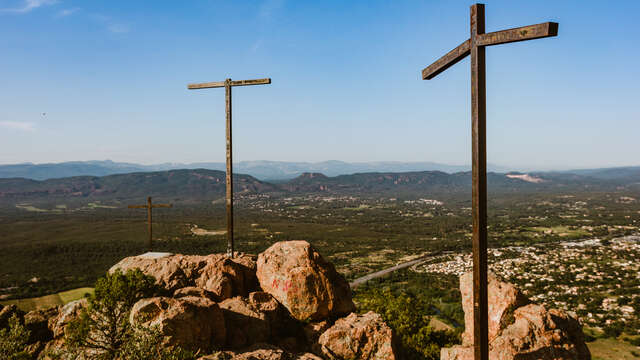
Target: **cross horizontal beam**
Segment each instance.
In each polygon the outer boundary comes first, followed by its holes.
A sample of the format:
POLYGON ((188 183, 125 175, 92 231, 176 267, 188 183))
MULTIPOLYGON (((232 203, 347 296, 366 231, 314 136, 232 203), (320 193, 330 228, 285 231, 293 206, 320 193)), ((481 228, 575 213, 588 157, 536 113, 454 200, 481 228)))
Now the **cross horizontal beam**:
MULTIPOLYGON (((532 25, 477 35, 476 40, 477 46, 490 46, 509 43, 541 38, 557 36, 558 32, 558 23, 552 22, 547 22, 539 24, 532 25)), ((423 80, 429 80, 433 78, 470 54, 471 42, 469 38, 467 40, 427 67, 423 69, 422 74, 423 80)))
MULTIPOLYGON (((230 86, 241 86, 256 85, 260 85, 271 84, 271 78, 265 78, 263 79, 240 80, 232 81, 230 82, 230 86)), ((203 83, 189 84, 187 87, 192 90, 195 89, 199 89, 214 88, 225 87, 225 81, 219 81, 217 82, 211 82, 203 83)))
POLYGON ((423 80, 428 80, 433 78, 450 67, 458 62, 470 54, 470 41, 468 38, 467 40, 427 67, 423 69, 422 74, 423 80))
POLYGON ((476 42, 478 46, 489 46, 509 43, 534 39, 557 36, 558 32, 558 23, 552 22, 546 22, 544 23, 521 27, 499 31, 483 34, 478 34, 476 42))

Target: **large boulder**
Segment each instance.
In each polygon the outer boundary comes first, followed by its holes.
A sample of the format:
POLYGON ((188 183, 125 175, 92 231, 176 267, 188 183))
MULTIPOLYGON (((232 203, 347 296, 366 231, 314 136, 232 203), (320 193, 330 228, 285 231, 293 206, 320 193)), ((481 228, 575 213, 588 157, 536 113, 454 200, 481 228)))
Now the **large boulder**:
POLYGON ((250 268, 223 255, 210 255, 206 265, 199 271, 199 275, 195 282, 196 286, 216 294, 221 299, 227 299, 237 295, 242 296, 247 296, 249 292, 255 289, 255 281, 251 282, 255 277, 255 266, 253 272, 250 268))
MULTIPOLYGON (((488 336, 490 342, 497 337, 504 326, 513 321, 513 313, 516 308, 528 304, 529 300, 513 285, 505 282, 501 282, 493 273, 488 273, 488 323, 489 331, 488 336)), ((469 272, 461 276, 460 281, 460 289, 462 297, 462 301, 465 317, 465 330, 462 336, 462 345, 473 345, 473 273, 469 272)))
POLYGON ((397 358, 395 352, 392 329, 385 323, 380 315, 372 312, 369 312, 363 315, 353 313, 346 317, 336 321, 334 325, 324 332, 319 338, 314 350, 319 355, 327 359, 345 360, 358 359, 385 360, 392 360, 397 358))
POLYGON ((225 323, 228 329, 227 345, 232 348, 241 348, 256 343, 266 342, 271 336, 270 325, 266 319, 266 315, 253 307, 241 297, 236 297, 222 301, 220 305, 224 315, 225 323))
POLYGON ((218 301, 235 296, 246 296, 257 288, 256 267, 255 258, 245 254, 238 254, 233 260, 222 254, 213 254, 205 256, 162 253, 147 253, 142 255, 125 258, 111 268, 109 272, 113 272, 118 269, 124 272, 130 269, 139 269, 146 274, 154 277, 159 285, 172 294, 180 289, 190 287, 197 287, 211 292, 218 301))
MULTIPOLYGON (((494 276, 490 274, 489 283, 489 358, 497 360, 548 360, 591 359, 590 353, 585 343, 581 325, 575 317, 571 316, 562 310, 554 309, 548 310, 542 305, 530 304, 511 284, 501 282, 494 276)), ((473 341, 471 335, 467 334, 467 338, 463 337, 463 345, 441 349, 441 360, 473 360, 473 341)), ((465 322, 468 331, 473 325, 473 305, 471 301, 465 301, 465 293, 472 287, 472 278, 470 273, 461 276, 461 290, 463 294, 463 309, 465 313, 465 322)))
POLYGON ((177 345, 188 350, 206 352, 224 345, 226 340, 226 330, 224 317, 220 308, 217 304, 206 298, 190 297, 185 297, 177 299, 164 297, 157 297, 139 300, 132 308, 130 316, 130 322, 135 325, 140 325, 148 327, 156 327, 165 337, 165 345, 177 345))
POLYGON ((268 342, 281 334, 288 323, 288 315, 283 307, 270 294, 263 292, 252 292, 248 298, 236 297, 222 301, 219 305, 223 312, 227 331, 227 345, 232 348, 241 348, 258 343, 268 342))
POLYGON ((351 295, 351 290, 346 280, 337 272, 332 264, 324 260, 320 254, 306 241, 288 241, 276 243, 259 255, 257 263, 257 275, 261 288, 272 295, 289 310, 293 317, 301 321, 314 320, 323 320, 329 317, 345 315, 355 310, 351 295))

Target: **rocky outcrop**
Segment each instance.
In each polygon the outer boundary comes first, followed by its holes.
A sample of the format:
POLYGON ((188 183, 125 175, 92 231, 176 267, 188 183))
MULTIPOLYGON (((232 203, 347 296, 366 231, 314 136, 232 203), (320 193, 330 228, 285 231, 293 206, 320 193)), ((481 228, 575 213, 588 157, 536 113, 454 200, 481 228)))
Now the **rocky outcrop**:
POLYGON ((221 302, 220 306, 223 311, 225 322, 228 327, 227 345, 232 348, 242 348, 255 343, 265 342, 271 338, 271 325, 266 314, 253 306, 244 299, 240 297, 235 297, 221 302))
MULTIPOLYGON (((514 286, 508 283, 499 281, 493 273, 488 273, 488 311, 489 315, 488 322, 489 331, 488 336, 490 342, 497 337, 506 324, 510 323, 513 319, 513 313, 516 308, 528 304, 529 300, 514 286)), ((473 273, 469 272, 461 276, 460 281, 460 289, 462 297, 462 301, 465 317, 465 330, 462 336, 462 345, 473 345, 473 273)))
MULTIPOLYGON (((590 359, 590 353, 585 343, 581 325, 575 317, 571 316, 562 310, 554 309, 548 310, 542 305, 532 304, 512 285, 498 280, 492 273, 488 278, 490 359, 501 360, 548 360, 590 359)), ((473 360, 473 304, 472 293, 473 281, 471 272, 460 276, 460 286, 465 316, 465 331, 462 345, 441 349, 441 360, 473 360)))
MULTIPOLYGON (((164 347, 177 346, 201 355, 217 350, 214 354, 201 357, 200 360, 228 359, 263 360, 379 359, 395 359, 392 331, 376 313, 357 315, 351 312, 355 309, 348 283, 336 271, 332 264, 324 260, 310 244, 304 241, 278 242, 257 258, 245 254, 232 259, 224 255, 190 256, 161 253, 151 253, 123 259, 108 271, 138 269, 155 278, 163 296, 143 299, 135 303, 129 315, 129 322, 134 326, 152 327, 162 334, 164 347)), ((87 298, 51 310, 22 313, 15 307, 0 307, 0 322, 17 313, 32 332, 28 351, 36 358, 50 351, 54 354, 65 350, 68 324, 79 316, 88 305, 87 298)))
POLYGON ((320 254, 306 241, 289 241, 285 242, 278 242, 259 255, 257 263, 257 275, 261 288, 272 295, 289 310, 293 317, 301 321, 314 320, 323 320, 330 317, 342 316, 354 311, 355 307, 351 298, 351 290, 345 279, 337 272, 332 264, 324 260, 320 254))
POLYGON ((247 296, 249 292, 257 290, 257 279, 255 275, 256 267, 255 258, 245 254, 238 254, 236 258, 231 259, 222 254, 213 254, 206 256, 172 254, 166 253, 148 253, 139 256, 129 257, 124 259, 112 267, 108 272, 112 272, 118 269, 124 272, 130 269, 139 269, 144 273, 154 277, 159 285, 171 293, 183 288, 196 287, 208 291, 219 301, 235 296, 247 296))
POLYGON ((28 341, 30 344, 39 343, 43 344, 52 340, 54 335, 50 325, 58 315, 58 308, 53 308, 31 311, 24 315, 24 324, 26 329, 30 331, 30 336, 28 341))
POLYGON ((315 352, 328 359, 362 359, 389 360, 396 359, 393 340, 393 333, 390 327, 387 326, 380 315, 372 312, 369 312, 363 315, 352 313, 348 317, 337 320, 335 324, 327 330, 319 337, 315 352))
POLYGON ((195 351, 208 352, 214 348, 224 346, 226 339, 226 328, 223 313, 217 304, 206 298, 190 297, 185 297, 177 299, 164 297, 156 297, 138 301, 131 310, 130 323, 151 327, 156 327, 165 337, 167 345, 177 345, 185 349, 195 351))
POLYGON ((66 327, 72 321, 78 318, 81 314, 82 310, 88 307, 88 303, 87 299, 82 299, 74 301, 68 303, 59 309, 57 316, 51 320, 50 326, 53 333, 54 338, 59 338, 64 336, 66 327))
POLYGON ((238 352, 230 351, 222 351, 214 354, 201 357, 197 360, 280 360, 322 360, 322 358, 310 353, 303 353, 295 355, 277 347, 272 345, 262 343, 264 344, 257 344, 238 352))

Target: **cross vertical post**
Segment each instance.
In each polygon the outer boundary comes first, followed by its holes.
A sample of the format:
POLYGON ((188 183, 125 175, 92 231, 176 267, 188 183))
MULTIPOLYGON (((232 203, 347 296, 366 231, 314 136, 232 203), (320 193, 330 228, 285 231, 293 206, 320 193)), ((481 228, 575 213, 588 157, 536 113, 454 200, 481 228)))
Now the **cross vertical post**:
POLYGON ((225 87, 225 93, 226 132, 226 206, 227 234, 227 256, 234 257, 235 248, 234 247, 233 200, 233 191, 232 136, 232 87, 237 86, 260 85, 271 84, 271 78, 233 81, 229 78, 224 81, 194 84, 190 84, 186 87, 190 90, 225 87))
POLYGON ((227 230, 227 256, 234 257, 234 236, 233 232, 234 228, 233 223, 233 188, 232 181, 233 177, 232 150, 232 106, 231 108, 232 94, 231 79, 225 79, 225 100, 226 122, 226 208, 227 230))
MULTIPOLYGON (((470 9, 470 38, 421 71, 423 80, 430 80, 470 54, 471 72, 472 168, 472 214, 473 234, 472 238, 473 258, 473 336, 474 356, 475 360, 489 360, 487 273, 488 269, 487 258, 487 182, 486 139, 486 68, 485 47, 502 44, 556 36, 558 32, 558 23, 548 22, 489 33, 485 33, 485 13, 483 4, 473 4, 470 9)), ((465 323, 465 328, 471 325, 465 323)))
POLYGON ((149 251, 152 251, 152 238, 153 240, 152 233, 152 200, 150 196, 147 198, 147 202, 148 222, 148 243, 149 251))
POLYGON ((485 47, 477 45, 477 36, 485 32, 484 4, 476 4, 471 6, 470 26, 471 92, 472 141, 472 214, 473 234, 472 238, 473 256, 473 280, 475 285, 473 291, 474 345, 474 359, 488 360, 488 332, 483 329, 488 329, 487 258, 487 197, 486 168, 486 72, 485 47))

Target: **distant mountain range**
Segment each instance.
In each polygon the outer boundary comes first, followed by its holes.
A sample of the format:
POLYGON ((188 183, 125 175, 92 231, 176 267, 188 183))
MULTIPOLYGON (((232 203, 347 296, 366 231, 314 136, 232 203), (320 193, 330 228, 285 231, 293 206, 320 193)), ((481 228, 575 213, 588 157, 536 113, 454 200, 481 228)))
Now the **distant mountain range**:
MULTIPOLYGON (((309 162, 253 161, 245 161, 234 164, 234 173, 247 174, 262 180, 286 180, 294 178, 304 173, 322 173, 328 176, 334 176, 366 172, 398 172, 421 171, 439 171, 451 173, 471 170, 469 166, 461 166, 441 164, 432 162, 366 162, 352 163, 333 160, 313 163, 309 162)), ((168 163, 152 165, 145 165, 129 163, 122 163, 107 160, 103 161, 82 161, 42 164, 34 164, 30 163, 7 165, 0 165, 0 178, 24 178, 38 180, 42 180, 78 176, 102 176, 138 172, 164 171, 182 169, 204 169, 225 171, 226 167, 225 163, 192 163, 188 164, 176 163, 168 163)), ((505 172, 509 169, 489 164, 489 171, 505 172)))
MULTIPOLYGON (((14 178, 0 179, 0 204, 16 204, 22 202, 55 202, 60 199, 67 201, 82 200, 118 201, 143 198, 148 196, 180 202, 198 202, 216 200, 225 196, 225 172, 217 170, 197 169, 183 169, 154 172, 141 172, 100 176, 80 176, 39 181, 25 178, 14 178)), ((471 191, 471 172, 459 172, 451 174, 440 171, 422 171, 418 172, 382 172, 360 173, 330 177, 320 173, 304 173, 294 179, 273 183, 262 181, 250 175, 234 175, 234 191, 239 194, 327 194, 408 195, 439 194, 471 191)), ((489 172, 488 177, 489 192, 578 191, 628 190, 640 191, 640 168, 625 168, 621 170, 607 169, 590 171, 587 175, 561 172, 533 173, 501 173, 489 172)))

